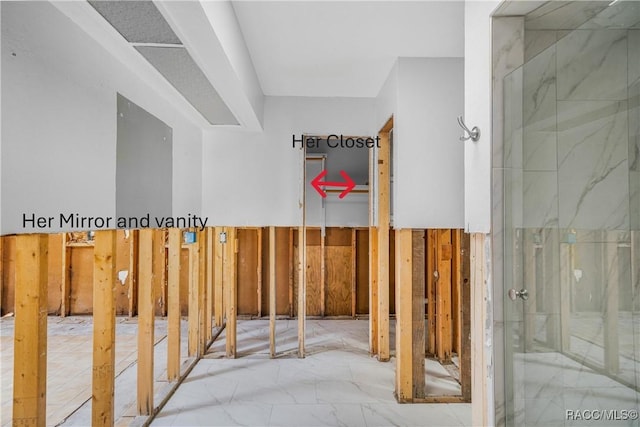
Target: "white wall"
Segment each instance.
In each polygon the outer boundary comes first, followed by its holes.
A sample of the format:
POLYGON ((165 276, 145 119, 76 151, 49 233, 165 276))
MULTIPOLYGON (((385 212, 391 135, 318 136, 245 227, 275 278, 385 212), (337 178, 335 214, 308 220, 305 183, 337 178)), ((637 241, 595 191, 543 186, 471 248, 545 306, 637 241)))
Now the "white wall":
POLYGON ((394 153, 393 170, 394 180, 394 228, 463 228, 463 178, 464 172, 463 147, 458 139, 460 131, 455 118, 463 111, 463 58, 399 58, 398 63, 398 90, 397 113, 394 120, 394 153))
POLYGON ((491 228, 491 90, 492 79, 491 72, 491 13, 501 2, 494 0, 490 1, 465 1, 465 27, 464 120, 469 127, 478 126, 481 132, 480 140, 476 143, 466 140, 464 153, 465 171, 465 186, 464 223, 466 232, 488 233, 491 228))
MULTIPOLYGON (((2 129, 2 234, 30 232, 22 228, 22 212, 40 215, 57 217, 59 213, 75 212, 89 216, 115 216, 116 130, 116 93, 119 92, 173 128, 174 163, 173 167, 174 213, 200 213, 200 172, 201 132, 167 101, 150 88, 147 84, 112 56, 52 5, 46 2, 14 2, 2 4, 2 120, 5 125, 2 129)), ((61 231, 56 226, 42 231, 61 231)))
POLYGON ((312 134, 321 135, 327 134, 368 135, 373 127, 374 99, 348 98, 266 97, 264 109, 264 132, 239 131, 231 129, 214 129, 204 133, 203 156, 203 195, 202 199, 203 215, 208 217, 213 224, 236 226, 299 226, 302 222, 301 192, 303 159, 301 150, 292 148, 292 135, 312 134))

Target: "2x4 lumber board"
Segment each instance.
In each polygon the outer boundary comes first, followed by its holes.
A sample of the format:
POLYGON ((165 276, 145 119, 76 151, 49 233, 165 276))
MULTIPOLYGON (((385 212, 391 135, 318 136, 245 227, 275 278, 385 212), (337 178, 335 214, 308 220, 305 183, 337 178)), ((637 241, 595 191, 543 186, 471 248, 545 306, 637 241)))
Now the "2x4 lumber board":
POLYGON ((472 378, 471 391, 472 413, 472 425, 488 425, 487 388, 488 369, 485 357, 485 337, 486 311, 485 302, 488 296, 485 284, 484 257, 484 235, 480 233, 472 233, 470 237, 471 287, 471 358, 473 365, 471 370, 472 378))
POLYGON ((213 268, 213 260, 214 256, 213 245, 214 229, 211 227, 207 227, 205 232, 206 236, 206 274, 205 291, 206 295, 205 314, 205 342, 207 343, 211 341, 213 334, 213 324, 212 320, 213 316, 213 301, 214 297, 213 280, 214 271, 213 268))
POLYGON ((452 295, 452 349, 459 357, 461 346, 461 290, 460 286, 461 282, 461 230, 453 228, 452 233, 452 295))
POLYGON ((378 244, 377 240, 378 236, 378 231, 377 227, 370 227, 369 230, 369 311, 369 346, 371 355, 378 355, 378 269, 378 244))
POLYGON ((221 327, 223 323, 224 308, 223 275, 223 245, 220 240, 220 236, 223 231, 222 227, 215 227, 214 246, 215 250, 214 279, 214 322, 217 327, 221 327))
POLYGON ((65 231, 63 234, 62 232, 61 247, 61 306, 60 313, 61 317, 66 317, 70 312, 70 281, 69 270, 71 258, 70 250, 67 248, 68 235, 65 231))
POLYGON ((16 236, 15 295, 14 365, 13 392, 13 425, 23 426, 46 426, 47 332, 48 237, 43 234, 26 234, 16 236))
POLYGON ((199 340, 199 301, 200 297, 199 293, 198 272, 199 261, 198 258, 198 245, 197 242, 189 245, 189 275, 188 292, 189 296, 188 301, 188 357, 196 357, 198 354, 199 340))
POLYGON ((443 363, 447 363, 451 361, 452 326, 451 315, 451 292, 452 274, 451 270, 452 258, 451 229, 437 230, 438 236, 438 278, 436 292, 437 290, 436 339, 436 350, 438 359, 443 363))
POLYGON ((352 317, 355 318, 357 309, 357 231, 354 227, 352 230, 352 240, 351 244, 352 254, 352 258, 351 263, 352 267, 351 288, 352 286, 351 299, 352 306, 351 313, 352 317))
POLYGON ((293 303, 294 287, 294 279, 295 269, 293 264, 294 260, 294 232, 293 228, 289 228, 289 316, 293 317, 294 313, 293 309, 294 305, 293 303))
POLYGON ((274 358, 276 354, 276 343, 275 339, 276 327, 276 234, 275 227, 271 226, 269 229, 269 326, 270 348, 270 357, 274 358))
POLYGON ((151 415, 153 410, 154 356, 154 298, 153 279, 154 233, 152 229, 143 229, 139 231, 138 264, 139 272, 138 289, 138 350, 137 373, 137 406, 139 415, 151 415))
POLYGON ((412 367, 413 374, 412 385, 412 399, 425 397, 425 307, 424 303, 425 293, 425 238, 423 230, 414 230, 412 233, 412 279, 411 283, 412 289, 412 367))
POLYGON ((181 230, 177 228, 171 228, 168 232, 168 326, 167 346, 168 348, 167 369, 168 381, 173 381, 178 379, 180 374, 180 332, 181 328, 180 315, 180 270, 181 230))
POLYGON ((232 227, 227 227, 227 242, 225 245, 225 252, 224 269, 225 277, 224 281, 227 296, 226 301, 227 306, 226 311, 227 320, 226 321, 226 356, 229 358, 235 358, 237 354, 237 292, 236 259, 237 249, 236 229, 232 227))
POLYGON ((262 250, 263 232, 262 228, 258 228, 257 231, 257 313, 257 317, 260 318, 262 317, 262 306, 263 292, 262 267, 262 250))
POLYGON ((129 260, 128 289, 128 296, 129 302, 128 313, 130 319, 136 314, 137 300, 138 265, 138 250, 139 230, 131 230, 129 236, 129 260))
POLYGON ((426 352, 430 355, 435 355, 436 351, 436 297, 435 293, 436 285, 436 253, 437 231, 429 228, 426 235, 426 248, 427 252, 426 259, 427 266, 426 269, 427 317, 427 329, 426 352))
POLYGON ((389 133, 393 125, 392 118, 379 134, 380 138, 380 147, 378 151, 378 224, 379 228, 378 241, 378 325, 378 361, 388 361, 390 357, 389 312, 389 243, 390 203, 389 199, 390 193, 390 137, 389 133))
POLYGON ((116 311, 115 307, 116 275, 116 230, 98 230, 95 234, 93 273, 93 354, 92 377, 92 426, 108 426, 114 424, 114 394, 115 372, 115 319, 116 311))
POLYGON ((167 291, 166 287, 165 246, 165 231, 162 229, 154 229, 153 248, 154 252, 153 273, 153 284, 156 304, 154 310, 157 315, 166 316, 166 307, 167 291))
POLYGON ((412 253, 412 229, 400 229, 395 232, 395 270, 396 278, 395 282, 396 288, 396 354, 396 397, 399 402, 411 402, 413 397, 413 320, 412 316, 413 306, 412 264, 413 260, 412 253))
POLYGON ((326 280, 326 234, 325 230, 321 230, 320 233, 320 293, 320 316, 323 317, 325 316, 326 308, 326 295, 327 291, 326 289, 327 285, 326 280))
POLYGON ((299 276, 298 281, 298 302, 297 307, 298 313, 298 358, 305 358, 305 329, 306 307, 306 227, 298 227, 298 272, 299 276))
POLYGON ((206 248, 207 250, 206 234, 206 230, 199 230, 197 239, 198 251, 198 292, 199 296, 198 301, 198 351, 197 355, 199 356, 203 355, 207 344, 206 319, 206 303, 207 299, 206 290, 206 265, 207 257, 206 248))
POLYGON ((460 373, 461 393, 465 402, 471 401, 471 304, 470 255, 470 235, 466 233, 462 233, 461 240, 461 250, 462 254, 461 259, 461 347, 459 356, 460 364, 460 373))

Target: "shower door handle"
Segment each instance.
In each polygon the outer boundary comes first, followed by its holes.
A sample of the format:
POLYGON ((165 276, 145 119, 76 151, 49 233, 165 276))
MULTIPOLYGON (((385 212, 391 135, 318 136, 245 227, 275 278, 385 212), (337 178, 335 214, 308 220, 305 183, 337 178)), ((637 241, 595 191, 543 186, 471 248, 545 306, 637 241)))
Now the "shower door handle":
POLYGON ((528 299, 528 292, 526 289, 522 289, 519 291, 513 288, 508 290, 508 295, 511 300, 514 301, 518 298, 520 298, 525 301, 528 299))

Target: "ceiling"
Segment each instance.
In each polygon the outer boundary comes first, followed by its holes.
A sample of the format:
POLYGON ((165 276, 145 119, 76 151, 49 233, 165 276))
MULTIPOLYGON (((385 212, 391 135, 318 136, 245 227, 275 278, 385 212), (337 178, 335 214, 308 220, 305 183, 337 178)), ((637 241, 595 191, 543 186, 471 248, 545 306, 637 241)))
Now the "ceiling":
POLYGON ((464 53, 464 1, 246 1, 233 1, 233 7, 264 93, 273 96, 376 97, 397 57, 462 57, 464 53))

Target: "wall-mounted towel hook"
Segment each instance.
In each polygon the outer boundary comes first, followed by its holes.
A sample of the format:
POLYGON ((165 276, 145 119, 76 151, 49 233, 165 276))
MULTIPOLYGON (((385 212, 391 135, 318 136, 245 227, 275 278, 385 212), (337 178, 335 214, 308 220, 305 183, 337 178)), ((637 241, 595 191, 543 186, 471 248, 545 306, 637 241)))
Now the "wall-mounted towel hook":
POLYGON ((465 141, 470 139, 475 142, 479 141, 480 136, 480 132, 479 128, 475 125, 470 131, 464 122, 462 116, 458 116, 457 119, 459 126, 465 131, 465 135, 459 137, 460 141, 465 141))

